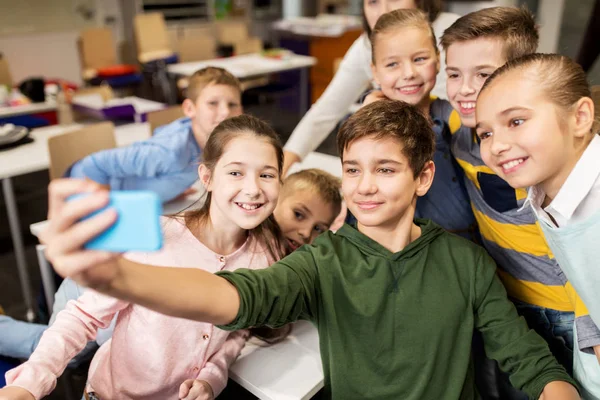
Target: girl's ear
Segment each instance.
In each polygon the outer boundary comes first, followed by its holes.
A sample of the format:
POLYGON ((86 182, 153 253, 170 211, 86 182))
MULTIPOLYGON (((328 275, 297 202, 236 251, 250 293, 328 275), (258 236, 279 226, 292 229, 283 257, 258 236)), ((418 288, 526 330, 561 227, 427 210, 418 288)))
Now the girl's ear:
POLYGON ((573 132, 575 137, 582 138, 591 132, 594 123, 595 113, 594 104, 592 99, 588 97, 581 97, 575 105, 574 109, 575 109, 574 129, 573 132))
POLYGON ((186 117, 190 118, 194 118, 196 114, 196 109, 195 105, 193 101, 189 99, 185 99, 182 104, 182 108, 184 113, 186 117))
POLYGON ((378 87, 380 87, 381 86, 379 81, 378 79, 377 70, 377 66, 376 68, 375 64, 371 63, 371 68, 373 79, 378 87))
POLYGON ((198 176, 206 190, 208 192, 212 191, 211 184, 211 172, 204 164, 200 164, 200 165, 198 169, 198 176))

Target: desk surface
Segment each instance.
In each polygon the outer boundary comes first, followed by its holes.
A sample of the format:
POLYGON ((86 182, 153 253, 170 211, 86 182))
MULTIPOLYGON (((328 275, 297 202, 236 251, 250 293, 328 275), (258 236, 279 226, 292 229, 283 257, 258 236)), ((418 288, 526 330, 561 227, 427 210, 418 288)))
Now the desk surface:
POLYGON ((167 68, 169 73, 184 76, 189 76, 199 69, 211 66, 224 68, 240 79, 247 78, 290 70, 304 68, 312 66, 316 64, 316 59, 313 57, 291 54, 289 58, 280 60, 272 58, 265 57, 259 54, 248 54, 239 56, 195 62, 182 63, 170 65, 167 68))
MULTIPOLYGON (((32 130, 30 135, 34 140, 33 142, 7 150, 0 151, 0 179, 16 176, 49 168, 49 157, 47 143, 47 138, 79 129, 84 125, 74 124, 66 126, 56 125, 32 130)), ((115 128, 115 133, 116 141, 118 146, 126 146, 136 141, 143 140, 150 137, 149 125, 146 123, 138 123, 119 126, 115 128)))
POLYGON ((237 361, 230 369, 230 377, 244 388, 263 400, 300 400, 309 399, 317 393, 324 385, 324 378, 320 354, 318 332, 312 324, 306 321, 300 321, 295 323, 291 334, 283 341, 272 346, 262 347, 250 342, 246 345, 237 361))
POLYGON ((14 116, 30 114, 56 110, 57 107, 55 102, 51 101, 40 103, 33 103, 16 106, 12 106, 0 107, 0 118, 12 117, 14 116))

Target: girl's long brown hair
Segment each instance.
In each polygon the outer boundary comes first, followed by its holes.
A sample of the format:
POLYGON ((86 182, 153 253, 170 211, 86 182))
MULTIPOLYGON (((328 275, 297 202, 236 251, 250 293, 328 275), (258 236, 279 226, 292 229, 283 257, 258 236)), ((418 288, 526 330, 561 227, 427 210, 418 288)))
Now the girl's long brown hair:
MULTIPOLYGON (((278 135, 267 123, 249 115, 242 115, 224 120, 213 130, 203 150, 202 162, 212 174, 217 163, 222 156, 227 145, 234 139, 243 135, 251 135, 272 145, 276 153, 278 171, 281 178, 283 162, 283 149, 278 135)), ((264 244, 273 260, 279 260, 288 253, 288 248, 279 227, 272 214, 257 227, 249 231, 249 236, 256 241, 264 244)), ((211 202, 211 193, 207 191, 204 204, 200 209, 186 212, 183 215, 187 226, 192 226, 196 224, 205 224, 208 218, 211 202)))

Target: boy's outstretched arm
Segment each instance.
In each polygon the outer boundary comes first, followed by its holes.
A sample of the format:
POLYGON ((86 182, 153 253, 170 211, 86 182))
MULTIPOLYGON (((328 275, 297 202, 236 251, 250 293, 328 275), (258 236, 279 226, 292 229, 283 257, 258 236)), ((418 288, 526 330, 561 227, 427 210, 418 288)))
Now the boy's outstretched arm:
POLYGON ((240 303, 237 289, 227 280, 211 273, 197 268, 171 268, 157 267, 136 263, 120 257, 116 262, 115 273, 112 279, 93 288, 114 297, 138 304, 161 313, 172 316, 206 322, 217 325, 225 325, 233 322, 238 313, 240 303))
POLYGON ((108 193, 92 182, 72 179, 53 180, 49 188, 49 224, 39 237, 46 246, 46 256, 58 273, 65 277, 70 277, 82 285, 91 287, 101 292, 133 303, 137 303, 165 314, 217 324, 226 324, 235 320, 239 307, 239 297, 235 288, 225 279, 198 269, 183 269, 154 267, 138 264, 120 257, 120 254, 103 251, 85 250, 83 245, 112 225, 117 217, 115 210, 106 210, 84 221, 80 219, 105 206, 109 201, 108 193), (66 201, 71 195, 84 192, 90 193, 89 196, 71 201, 66 201))
POLYGON ((545 341, 534 331, 529 329, 523 318, 518 315, 514 306, 507 297, 506 290, 496 275, 495 264, 489 255, 482 248, 478 257, 475 281, 475 325, 483 335, 485 351, 488 357, 498 361, 501 369, 510 375, 510 380, 513 386, 526 392, 530 398, 547 400, 554 399, 579 399, 574 381, 552 355, 545 341))

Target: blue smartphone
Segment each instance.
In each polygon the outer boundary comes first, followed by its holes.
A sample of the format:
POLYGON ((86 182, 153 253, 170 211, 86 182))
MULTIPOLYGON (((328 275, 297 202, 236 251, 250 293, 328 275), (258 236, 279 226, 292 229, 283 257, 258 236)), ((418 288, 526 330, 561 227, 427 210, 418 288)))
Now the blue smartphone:
MULTIPOLYGON (((86 219, 108 208, 114 208, 118 215, 117 221, 108 229, 84 245, 86 249, 111 251, 112 252, 143 251, 156 251, 162 248, 162 235, 160 223, 160 218, 162 211, 162 205, 157 194, 150 191, 111 191, 108 206, 89 215, 86 219)), ((88 194, 78 194, 69 199, 79 198, 88 194)))

